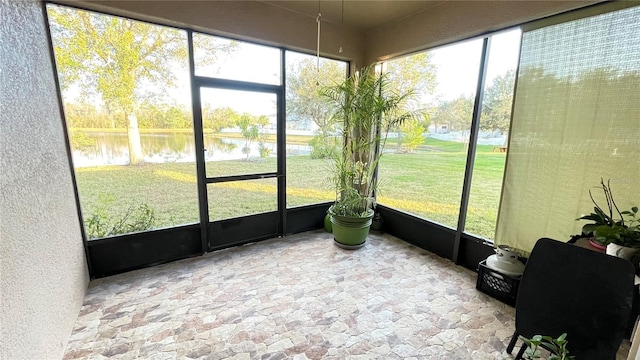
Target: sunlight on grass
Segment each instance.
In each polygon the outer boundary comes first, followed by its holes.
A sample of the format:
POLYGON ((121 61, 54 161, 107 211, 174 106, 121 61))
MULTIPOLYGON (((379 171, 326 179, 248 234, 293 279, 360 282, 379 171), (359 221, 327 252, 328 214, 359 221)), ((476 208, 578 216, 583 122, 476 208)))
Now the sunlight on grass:
POLYGON ((83 167, 75 168, 75 172, 78 173, 99 172, 109 172, 124 171, 128 171, 121 165, 105 165, 105 166, 83 167))
POLYGON ((453 206, 455 205, 430 202, 424 202, 409 200, 392 198, 383 196, 378 196, 378 202, 392 208, 405 209, 413 213, 428 214, 436 214, 457 215, 459 206, 453 206))
MULTIPOLYGON (((163 227, 198 222, 199 216, 195 163, 175 163, 153 164, 148 163, 140 166, 105 166, 77 168, 76 175, 83 213, 86 218, 100 207, 100 197, 108 196, 116 199, 107 211, 115 217, 133 204, 145 203, 154 208, 157 219, 156 226, 163 227)), ((422 149, 410 154, 385 154, 382 158, 379 171, 381 182, 378 203, 398 209, 454 228, 457 223, 466 155, 463 144, 451 143, 431 139, 424 143, 428 150, 422 149)), ((474 171, 473 183, 465 231, 488 238, 493 238, 502 181, 505 155, 489 151, 477 153, 474 171)), ((277 184, 275 178, 209 184, 211 220, 215 220, 277 210, 277 184)), ((335 195, 327 180, 331 167, 330 161, 302 156, 287 157, 287 206, 296 206, 335 200, 335 195)), ((213 163, 222 173, 248 165, 243 161, 224 161, 213 163)), ((249 164, 255 167, 270 167, 275 158, 270 158, 261 163, 249 164)))
POLYGON ((187 174, 175 171, 161 170, 155 170, 154 175, 167 178, 172 180, 191 183, 196 183, 197 179, 195 175, 187 174))
MULTIPOLYGON (((266 185, 243 182, 237 182, 221 183, 217 186, 230 189, 234 189, 253 192, 258 192, 275 194, 277 190, 277 185, 266 185)), ((287 195, 297 197, 301 197, 309 199, 317 199, 324 200, 333 196, 333 192, 324 190, 304 188, 289 187, 287 190, 287 195)), ((161 170, 155 170, 154 175, 164 177, 172 180, 191 183, 196 183, 196 176, 175 171, 161 170)))

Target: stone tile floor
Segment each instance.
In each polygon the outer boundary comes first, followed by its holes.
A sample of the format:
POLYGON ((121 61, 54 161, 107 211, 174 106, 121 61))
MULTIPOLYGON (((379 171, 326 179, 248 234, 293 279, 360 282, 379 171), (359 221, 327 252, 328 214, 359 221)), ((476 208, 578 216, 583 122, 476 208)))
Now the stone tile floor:
POLYGON ((92 281, 66 350, 65 359, 325 359, 513 359, 504 350, 514 329, 514 309, 475 290, 476 274, 449 261, 388 235, 371 234, 365 247, 355 251, 344 250, 334 246, 331 234, 313 231, 292 236, 224 250, 202 256, 92 281))

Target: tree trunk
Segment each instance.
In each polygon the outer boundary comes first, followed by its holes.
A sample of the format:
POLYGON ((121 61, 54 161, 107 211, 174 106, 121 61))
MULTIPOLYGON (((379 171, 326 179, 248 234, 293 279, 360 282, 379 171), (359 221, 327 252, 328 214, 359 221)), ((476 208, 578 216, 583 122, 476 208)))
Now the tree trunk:
POLYGON ((132 112, 126 114, 127 122, 128 127, 127 128, 128 141, 129 153, 129 165, 138 165, 143 162, 143 158, 141 146, 140 133, 138 127, 138 120, 135 114, 132 112))

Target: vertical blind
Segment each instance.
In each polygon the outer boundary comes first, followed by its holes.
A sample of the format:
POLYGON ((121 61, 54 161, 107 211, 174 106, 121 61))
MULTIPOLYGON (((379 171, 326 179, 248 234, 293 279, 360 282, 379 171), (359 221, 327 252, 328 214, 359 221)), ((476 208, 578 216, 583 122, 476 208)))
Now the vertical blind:
MULTIPOLYGON (((529 252, 538 238, 547 237, 565 241, 572 235, 578 234, 584 222, 576 222, 576 218, 593 210, 588 191, 599 185, 601 178, 610 179, 614 197, 621 211, 640 204, 640 5, 611 11, 605 6, 587 9, 580 17, 580 12, 572 13, 572 19, 559 23, 547 20, 539 26, 531 26, 523 32, 521 55, 517 79, 505 175, 496 232, 496 244, 504 244, 529 252), (599 8, 610 12, 592 14, 599 8)), ((605 198, 594 188, 594 198, 606 206, 605 198)))

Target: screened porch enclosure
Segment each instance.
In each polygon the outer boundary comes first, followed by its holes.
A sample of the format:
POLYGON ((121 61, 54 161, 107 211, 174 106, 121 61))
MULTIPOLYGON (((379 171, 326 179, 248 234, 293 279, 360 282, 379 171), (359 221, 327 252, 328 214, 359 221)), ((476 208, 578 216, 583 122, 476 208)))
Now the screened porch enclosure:
MULTIPOLYGON (((3 307, 1 357, 31 359, 129 355, 142 357, 173 338, 190 342, 176 352, 185 356, 208 351, 189 329, 211 331, 212 318, 196 319, 202 314, 216 314, 210 300, 246 302, 245 283, 258 286, 274 325, 282 325, 281 307, 271 308, 272 299, 285 294, 310 300, 307 343, 276 342, 271 350, 333 354, 425 355, 500 356, 512 331, 512 309, 473 288, 476 267, 499 243, 525 249, 541 235, 564 241, 584 224, 574 220, 593 208, 588 189, 609 178, 621 210, 638 204, 640 117, 638 110, 638 5, 631 1, 395 1, 391 8, 386 1, 345 1, 343 20, 339 2, 321 0, 320 42, 318 47, 318 4, 310 1, 9 1, 2 1, 2 83, 0 97, 7 110, 2 112, 0 239, 3 307), (377 209, 384 219, 383 234, 373 234, 362 252, 346 252, 332 245, 332 235, 322 230, 323 219, 336 194, 325 182, 332 156, 341 143, 340 124, 331 121, 330 110, 315 100, 316 88, 338 82, 365 65, 378 63, 399 90, 409 86, 417 91, 405 109, 424 110, 427 115, 390 131, 378 172, 380 182, 377 209), (330 272, 333 264, 348 268, 359 261, 371 265, 352 275, 371 282, 370 293, 348 294, 357 284, 330 272), (346 350, 343 337, 356 320, 368 342, 346 350), (348 313, 323 312, 327 308, 364 294, 364 308, 343 307, 348 313), (192 312, 163 329, 164 313, 192 312), (314 335, 335 326, 335 343, 314 335), (144 325, 146 330, 134 343, 128 336, 144 325), (275 284, 255 282, 255 278, 275 279, 275 284), (321 282, 326 296, 319 294, 314 281, 321 282), (225 289, 239 296, 225 300, 225 289), (446 350, 437 340, 456 344, 446 350), (493 315, 479 317, 478 308, 493 315), (422 316, 438 323, 431 327, 422 316)), ((272 353, 264 348, 283 333, 269 330, 273 338, 256 337, 254 355, 272 353)), ((242 319, 255 322, 256 304, 249 302, 242 319)), ((236 326, 240 318, 223 311, 220 320, 236 326)), ((233 341, 249 335, 241 330, 233 341)))
MULTIPOLYGON (((276 47, 49 3, 47 7, 58 71, 92 277, 100 277, 234 246, 322 227, 324 214, 335 197, 329 183, 332 159, 340 149, 340 124, 332 119, 331 110, 318 93, 321 88, 341 82, 351 72, 349 62, 276 47), (105 83, 124 80, 128 85, 116 92, 105 83), (89 45, 82 52, 73 47, 89 38, 89 45), (101 68, 100 61, 114 63, 114 67, 101 68), (124 50, 134 45, 135 58, 124 50), (124 30, 129 40, 118 37, 124 30)), ((424 114, 386 133, 378 173, 377 210, 385 220, 385 231, 473 270, 479 261, 492 253, 492 243, 509 244, 527 252, 534 240, 549 233, 523 234, 524 225, 510 226, 519 215, 513 210, 532 200, 521 198, 531 176, 516 168, 523 163, 521 146, 520 113, 512 114, 515 94, 526 92, 531 71, 529 48, 555 52, 553 45, 519 43, 540 28, 553 30, 555 25, 542 21, 513 28, 383 61, 382 68, 397 91, 414 90, 414 94, 402 107, 424 114)), ((561 24, 572 24, 586 34, 615 20, 619 24, 631 24, 638 15, 636 9, 618 5, 592 8, 566 16, 561 24), (593 25, 581 19, 595 19, 593 25)), ((628 192, 633 172, 640 167, 632 154, 637 142, 621 139, 627 148, 605 143, 605 150, 615 146, 620 164, 607 171, 621 189, 628 192)), ((602 69, 627 76, 623 87, 607 85, 633 95, 635 67, 615 68, 619 62, 594 55, 592 65, 576 64, 575 74, 602 69)), ((577 232, 575 208, 566 205, 551 236, 567 238, 577 232)), ((632 98, 618 98, 617 107, 630 106, 630 111, 618 113, 620 127, 623 134, 634 137, 632 98)), ((564 193, 582 200, 589 184, 606 175, 593 173, 564 193)), ((623 26, 608 31, 611 47, 619 46, 634 29, 623 26)), ((626 41, 622 55, 637 52, 636 40, 626 41)), ((553 121, 556 111, 546 99, 547 112, 541 115, 553 121)), ((589 52, 589 45, 577 40, 576 51, 589 52)), ((530 171, 541 174, 549 171, 539 162, 530 171)), ((560 58, 558 62, 571 67, 571 61, 560 58)), ((545 213, 545 205, 540 203, 538 213, 545 213)), ((593 121, 605 115, 606 111, 598 112, 593 121)), ((606 36, 596 32, 591 39, 606 36)))

